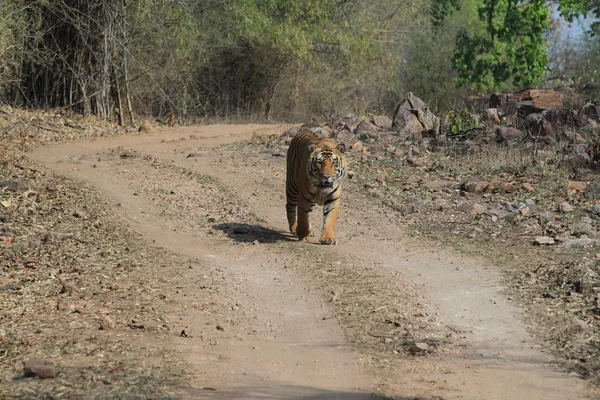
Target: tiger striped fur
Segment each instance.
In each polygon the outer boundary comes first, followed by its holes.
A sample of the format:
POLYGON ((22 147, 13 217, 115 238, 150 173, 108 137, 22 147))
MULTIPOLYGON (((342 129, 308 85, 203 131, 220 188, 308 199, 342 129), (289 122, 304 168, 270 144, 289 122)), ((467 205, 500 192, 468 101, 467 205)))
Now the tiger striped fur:
POLYGON ((291 141, 287 154, 286 197, 286 205, 287 217, 291 233, 296 234, 300 241, 305 241, 311 233, 309 214, 316 204, 323 206, 323 227, 320 239, 320 244, 336 244, 334 229, 339 212, 342 188, 342 181, 346 174, 347 162, 344 154, 345 146, 327 138, 323 138, 309 131, 300 131, 291 141))

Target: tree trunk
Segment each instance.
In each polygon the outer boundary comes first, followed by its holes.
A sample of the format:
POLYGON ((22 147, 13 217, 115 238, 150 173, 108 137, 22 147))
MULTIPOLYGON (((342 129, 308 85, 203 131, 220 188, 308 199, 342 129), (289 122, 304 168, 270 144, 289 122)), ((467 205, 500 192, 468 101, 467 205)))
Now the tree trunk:
POLYGON ((124 86, 125 96, 127 104, 127 110, 131 123, 134 124, 135 122, 132 106, 129 87, 128 62, 128 55, 129 49, 128 45, 127 24, 127 7, 126 0, 121 0, 122 33, 123 47, 122 70, 124 82, 124 86))

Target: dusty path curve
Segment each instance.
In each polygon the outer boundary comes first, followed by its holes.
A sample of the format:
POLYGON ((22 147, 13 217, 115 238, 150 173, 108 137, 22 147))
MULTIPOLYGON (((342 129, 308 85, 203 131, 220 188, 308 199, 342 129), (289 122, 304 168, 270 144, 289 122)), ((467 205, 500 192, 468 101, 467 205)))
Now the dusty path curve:
MULTIPOLYGON (((407 238, 401 227, 389 223, 395 216, 347 186, 338 232, 340 246, 322 246, 292 243, 284 231, 284 160, 264 152, 213 150, 214 146, 248 138, 253 134, 281 133, 283 126, 229 125, 181 128, 154 134, 51 146, 37 150, 32 156, 52 169, 95 186, 110 199, 133 228, 158 245, 191 258, 196 266, 182 280, 181 316, 191 337, 175 339, 196 371, 190 398, 289 399, 364 399, 379 391, 404 399, 589 399, 589 386, 553 365, 526 333, 517 309, 500 294, 500 277, 494 269, 407 238), (396 354, 368 356, 351 338, 365 328, 354 326, 339 310, 358 298, 371 282, 365 278, 362 287, 342 284, 342 289, 323 290, 328 273, 352 269, 374 273, 373 279, 398 286, 398 297, 410 308, 421 307, 425 311, 414 313, 440 332, 448 332, 448 345, 429 356, 408 359, 396 354), (193 297, 217 279, 206 271, 212 271, 222 280, 215 301, 229 306, 229 314, 209 314, 210 305, 193 303, 193 297), (243 201, 243 207, 236 206, 235 199, 243 201)), ((385 303, 373 313, 390 307, 385 303)))

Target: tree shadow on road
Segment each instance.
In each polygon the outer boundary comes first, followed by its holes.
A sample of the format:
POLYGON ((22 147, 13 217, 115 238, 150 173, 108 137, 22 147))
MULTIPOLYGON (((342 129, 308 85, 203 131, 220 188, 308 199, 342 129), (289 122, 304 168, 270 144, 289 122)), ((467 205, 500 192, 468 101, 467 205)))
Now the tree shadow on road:
POLYGON ((265 399, 273 400, 277 399, 296 400, 430 400, 439 399, 439 397, 432 398, 428 397, 414 396, 390 397, 369 392, 333 390, 321 389, 305 386, 275 384, 266 386, 256 386, 240 387, 222 391, 217 388, 207 391, 206 388, 202 389, 191 389, 190 394, 198 395, 202 394, 207 398, 240 399, 265 399))
POLYGON ((269 228, 263 226, 241 223, 226 223, 212 226, 213 230, 219 230, 223 232, 231 239, 237 242, 247 243, 257 241, 260 243, 274 243, 282 241, 292 241, 296 239, 290 234, 286 232, 269 228))

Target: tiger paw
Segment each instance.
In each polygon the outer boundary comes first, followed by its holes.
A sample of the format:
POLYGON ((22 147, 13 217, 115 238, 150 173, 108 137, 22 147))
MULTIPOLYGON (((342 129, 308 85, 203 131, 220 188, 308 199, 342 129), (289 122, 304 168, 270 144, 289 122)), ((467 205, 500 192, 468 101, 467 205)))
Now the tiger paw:
POLYGON ((335 238, 331 238, 321 237, 319 241, 321 244, 326 245, 337 245, 337 241, 335 238))

